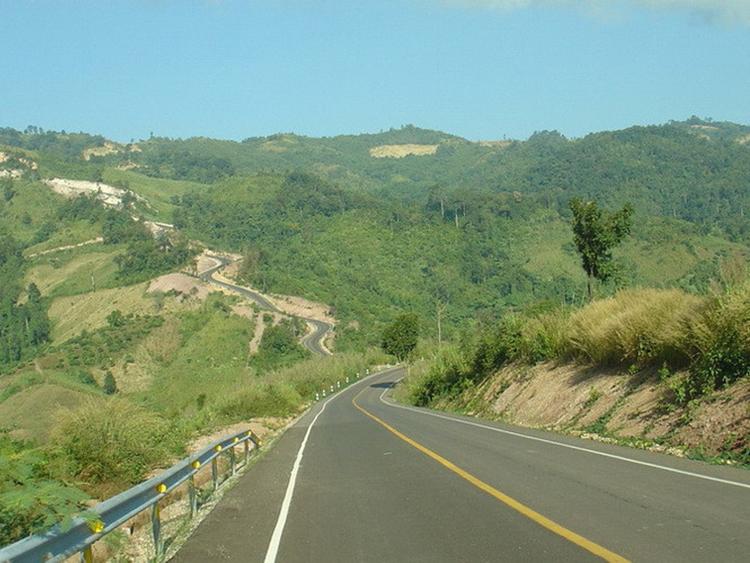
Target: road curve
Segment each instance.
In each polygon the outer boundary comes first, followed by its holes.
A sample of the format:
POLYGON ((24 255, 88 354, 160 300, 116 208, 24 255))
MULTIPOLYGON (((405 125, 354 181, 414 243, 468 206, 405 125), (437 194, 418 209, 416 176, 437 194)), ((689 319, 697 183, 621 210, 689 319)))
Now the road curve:
MULTIPOLYGON (((232 262, 222 257, 213 257, 219 264, 199 274, 199 278, 207 283, 211 283, 238 293, 254 302, 262 309, 287 315, 262 295, 245 287, 229 283, 217 279, 213 276, 220 270, 232 262)), ((334 329, 332 324, 322 321, 300 316, 299 318, 306 322, 312 330, 301 339, 301 344, 313 353, 323 356, 331 355, 330 351, 325 347, 324 342, 326 335, 334 329)))
POLYGON ((359 382, 325 402, 318 403, 277 442, 222 500, 173 559, 179 562, 202 562, 207 560, 284 562, 497 561, 583 561, 587 560, 686 561, 746 561, 750 548, 750 472, 544 432, 397 405, 388 400, 388 391, 401 374, 393 369, 359 382))

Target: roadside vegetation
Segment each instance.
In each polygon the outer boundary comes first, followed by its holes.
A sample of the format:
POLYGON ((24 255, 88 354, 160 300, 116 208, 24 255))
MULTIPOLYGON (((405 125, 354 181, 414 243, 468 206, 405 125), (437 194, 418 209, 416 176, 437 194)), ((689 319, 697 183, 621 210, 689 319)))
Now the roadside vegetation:
POLYGON ((534 314, 508 315, 501 322, 478 327, 466 336, 461 344, 443 350, 434 365, 413 388, 413 400, 422 406, 443 395, 460 392, 468 386, 477 384, 502 367, 511 363, 532 364, 548 361, 569 362, 604 368, 621 368, 635 372, 648 368, 662 369, 677 404, 683 405, 730 384, 750 374, 750 283, 743 282, 702 298, 679 290, 634 289, 622 291, 612 297, 597 300, 581 308, 557 308, 534 314), (674 379, 667 374, 685 371, 674 379))

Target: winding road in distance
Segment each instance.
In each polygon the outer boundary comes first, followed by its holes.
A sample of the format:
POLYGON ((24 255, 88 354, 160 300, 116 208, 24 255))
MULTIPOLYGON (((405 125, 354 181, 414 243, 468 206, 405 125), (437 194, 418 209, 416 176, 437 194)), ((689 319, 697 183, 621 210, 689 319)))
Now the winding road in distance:
POLYGON ((273 562, 482 562, 509 561, 747 561, 750 550, 750 472, 618 446, 396 404, 388 395, 404 370, 394 369, 368 377, 313 406, 226 494, 173 559, 181 563, 213 561, 273 562))
MULTIPOLYGON (((261 309, 291 316, 282 311, 262 295, 245 287, 218 280, 213 275, 232 262, 228 259, 217 256, 210 256, 219 264, 199 274, 198 278, 207 283, 211 283, 238 293, 256 303, 261 309)), ((301 340, 302 345, 315 354, 323 356, 331 355, 330 351, 325 347, 324 342, 325 337, 334 328, 331 324, 320 320, 297 316, 312 327, 312 331, 305 335, 301 340)))

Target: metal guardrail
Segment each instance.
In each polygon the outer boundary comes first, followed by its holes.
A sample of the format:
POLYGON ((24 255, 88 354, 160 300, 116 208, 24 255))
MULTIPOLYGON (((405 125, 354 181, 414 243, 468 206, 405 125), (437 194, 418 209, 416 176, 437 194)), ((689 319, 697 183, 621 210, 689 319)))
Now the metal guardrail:
POLYGON ((232 474, 248 463, 251 448, 256 451, 262 443, 252 431, 245 431, 225 438, 182 460, 164 472, 95 506, 90 512, 91 518, 75 517, 69 526, 57 526, 45 533, 30 536, 0 550, 0 562, 25 563, 60 562, 77 553, 81 553, 81 560, 88 563, 93 561, 92 545, 96 542, 135 516, 151 508, 151 520, 156 560, 161 559, 165 552, 162 538, 159 501, 181 484, 188 481, 188 493, 191 519, 198 510, 198 498, 194 475, 203 467, 211 461, 213 491, 220 487, 218 459, 221 454, 228 455, 232 474), (244 462, 238 466, 236 450, 240 446, 244 446, 244 462))
MULTIPOLYGON (((232 474, 248 463, 251 443, 254 451, 262 446, 259 438, 251 431, 245 431, 225 438, 182 460, 164 472, 95 506, 90 512, 91 518, 76 517, 68 527, 56 526, 47 532, 30 536, 0 550, 0 563, 47 563, 60 562, 80 552, 82 563, 93 563, 92 545, 138 514, 151 508, 152 533, 155 550, 154 561, 160 561, 164 555, 164 545, 161 535, 161 525, 159 501, 187 480, 191 520, 197 511, 198 503, 195 475, 202 467, 211 461, 213 492, 220 486, 219 477, 218 458, 223 453, 228 454, 232 474), (244 462, 238 466, 235 447, 244 446, 244 462)), ((360 379, 360 372, 353 376, 324 388, 315 395, 316 402, 360 379)), ((366 368, 364 376, 370 375, 370 370, 366 368)))

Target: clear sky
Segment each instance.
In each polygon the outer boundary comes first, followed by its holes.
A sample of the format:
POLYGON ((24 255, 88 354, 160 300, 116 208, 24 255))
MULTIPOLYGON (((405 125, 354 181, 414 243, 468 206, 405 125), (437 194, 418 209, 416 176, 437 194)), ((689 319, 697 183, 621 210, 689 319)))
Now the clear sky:
POLYGON ((446 131, 472 139, 524 138, 538 129, 556 129, 571 137, 594 131, 699 116, 750 123, 750 0, 142 0, 138 1, 0 0, 0 126, 39 125, 47 129, 95 132, 122 141, 147 137, 151 133, 168 137, 207 136, 236 139, 287 131, 316 136, 378 131, 408 123, 446 131))

